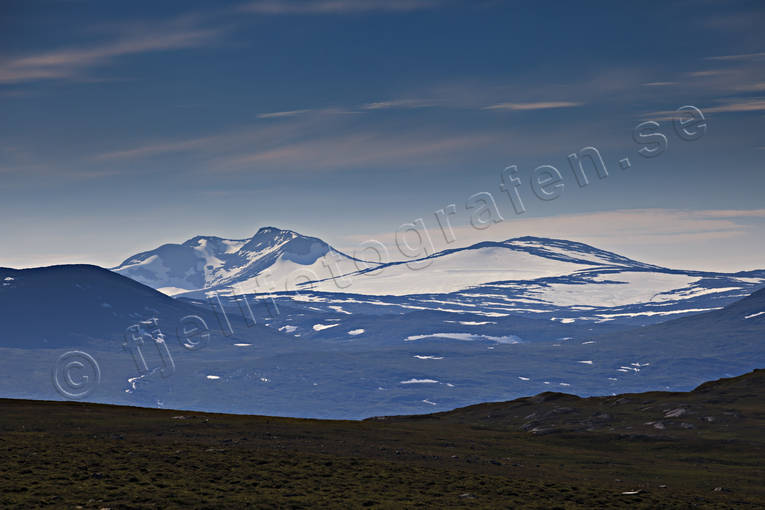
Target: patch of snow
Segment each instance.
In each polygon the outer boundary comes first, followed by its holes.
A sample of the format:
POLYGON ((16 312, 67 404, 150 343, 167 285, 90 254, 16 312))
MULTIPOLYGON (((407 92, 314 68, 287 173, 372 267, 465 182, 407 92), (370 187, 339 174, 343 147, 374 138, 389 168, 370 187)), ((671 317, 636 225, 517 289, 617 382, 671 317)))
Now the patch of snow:
POLYGON ((745 316, 745 319, 750 319, 763 315, 765 315, 765 311, 761 312, 745 316))
POLYGON ((220 378, 220 376, 214 375, 208 375, 205 377, 209 380, 219 380, 220 378))
POLYGON ((294 332, 298 329, 296 326, 290 325, 286 325, 279 328, 278 327, 278 331, 282 331, 289 334, 294 332))
POLYGON ((316 324, 314 325, 313 326, 313 330, 318 332, 327 329, 334 327, 339 326, 339 324, 327 324, 329 325, 323 324, 316 324))
POLYGON ((400 381, 400 384, 434 384, 439 382, 438 380, 430 379, 419 379, 414 378, 404 381, 400 381))
POLYGON ((434 406, 438 404, 436 403, 426 399, 423 399, 422 402, 434 406))
POLYGON ((523 381, 530 381, 530 378, 526 377, 519 376, 518 379, 522 380, 523 381))
POLYGON ((578 361, 578 363, 583 364, 592 365, 593 363, 593 361, 591 360, 581 360, 583 361, 578 361))
POLYGON ((512 335, 508 336, 500 336, 502 337, 467 333, 432 333, 434 334, 414 335, 408 336, 404 341, 415 341, 430 338, 442 338, 465 341, 472 341, 487 340, 503 344, 516 344, 520 343, 520 338, 512 335))
POLYGON ((171 297, 175 295, 188 292, 195 289, 188 289, 170 286, 165 287, 161 287, 156 289, 156 290, 162 293, 171 297))
POLYGON ((631 313, 598 314, 597 316, 603 318, 602 320, 612 320, 618 317, 628 317, 651 316, 663 316, 679 314, 702 312, 711 311, 722 309, 722 307, 713 307, 711 308, 697 308, 666 311, 647 311, 631 313))
POLYGON ((613 274, 599 275, 591 280, 591 284, 550 283, 529 288, 528 296, 536 298, 553 305, 567 307, 577 305, 604 306, 608 307, 621 306, 645 302, 659 302, 676 298, 669 293, 681 288, 689 287, 698 281, 699 277, 661 273, 637 271, 626 271, 613 274))
POLYGON ((429 355, 414 355, 413 357, 417 359, 426 360, 441 360, 445 358, 436 356, 429 355))
POLYGON ((363 329, 359 328, 361 329, 356 329, 348 331, 348 334, 352 336, 356 336, 364 333, 365 331, 365 329, 363 329))

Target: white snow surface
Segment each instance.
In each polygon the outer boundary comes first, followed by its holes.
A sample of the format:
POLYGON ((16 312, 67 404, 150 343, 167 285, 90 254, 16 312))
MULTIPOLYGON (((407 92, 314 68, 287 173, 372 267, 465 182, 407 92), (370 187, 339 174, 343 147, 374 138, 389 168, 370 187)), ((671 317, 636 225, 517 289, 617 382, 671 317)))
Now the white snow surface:
POLYGON ((509 280, 528 280, 546 277, 566 275, 590 266, 581 264, 559 261, 514 250, 508 247, 486 247, 449 253, 429 259, 427 267, 423 261, 389 266, 373 273, 351 275, 347 277, 348 287, 340 290, 334 281, 319 282, 315 285, 314 290, 329 292, 345 292, 370 295, 401 295, 427 293, 447 293, 454 292, 490 282, 509 280))
POLYGON ((337 324, 316 324, 312 327, 314 331, 320 331, 338 326, 340 325, 336 323, 337 324))
POLYGON ((517 337, 511 336, 500 336, 502 337, 468 333, 432 333, 434 334, 414 335, 408 336, 404 341, 414 341, 432 338, 441 338, 465 341, 471 341, 486 340, 493 341, 497 343, 508 344, 515 344, 520 343, 517 337))

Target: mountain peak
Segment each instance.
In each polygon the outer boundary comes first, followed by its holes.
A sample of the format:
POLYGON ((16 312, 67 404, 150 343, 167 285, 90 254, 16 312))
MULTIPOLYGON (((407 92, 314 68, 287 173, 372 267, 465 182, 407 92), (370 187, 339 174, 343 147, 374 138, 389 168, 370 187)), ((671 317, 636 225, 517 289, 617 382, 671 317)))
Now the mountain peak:
MULTIPOLYGON (((245 289, 260 285, 255 277, 266 271, 284 277, 298 270, 316 275, 316 279, 332 277, 325 266, 316 261, 334 249, 321 239, 302 235, 294 231, 265 225, 250 238, 240 239, 229 239, 213 236, 196 236, 181 244, 165 244, 154 250, 141 253, 129 258, 114 270, 139 282, 172 295, 212 288, 222 288, 234 284, 243 284, 245 289)), ((346 262, 345 273, 356 269, 350 257, 337 252, 346 262)))
POLYGON ((259 228, 255 235, 266 234, 285 234, 301 235, 296 232, 288 229, 282 229, 277 227, 269 226, 265 226, 260 228, 259 228))

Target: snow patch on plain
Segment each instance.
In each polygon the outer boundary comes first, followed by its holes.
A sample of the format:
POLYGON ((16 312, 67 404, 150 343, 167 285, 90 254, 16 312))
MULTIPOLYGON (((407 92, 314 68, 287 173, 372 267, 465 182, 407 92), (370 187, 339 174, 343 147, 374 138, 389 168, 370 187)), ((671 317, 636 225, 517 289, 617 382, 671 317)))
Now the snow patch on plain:
POLYGON ((400 384, 435 384, 439 382, 438 380, 430 379, 419 379, 413 378, 408 380, 402 381, 400 381, 400 384))
POLYGON ((312 327, 314 331, 320 331, 338 326, 340 325, 338 324, 316 324, 312 327))
POLYGON ((508 336, 495 336, 466 333, 432 333, 434 334, 414 335, 408 336, 404 341, 414 341, 431 338, 441 338, 465 341, 475 341, 486 340, 504 344, 517 344, 521 342, 520 338, 512 335, 508 336))

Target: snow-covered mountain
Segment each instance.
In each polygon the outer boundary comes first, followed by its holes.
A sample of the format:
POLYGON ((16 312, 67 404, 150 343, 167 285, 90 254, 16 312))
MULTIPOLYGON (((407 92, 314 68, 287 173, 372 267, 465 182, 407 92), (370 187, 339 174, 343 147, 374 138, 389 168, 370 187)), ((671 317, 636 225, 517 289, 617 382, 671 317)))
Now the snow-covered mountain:
POLYGON ((168 245, 129 258, 115 271, 168 294, 192 298, 204 296, 207 291, 217 291, 221 294, 274 294, 290 305, 335 313, 341 308, 347 313, 384 313, 412 310, 432 310, 483 315, 490 317, 521 315, 560 321, 619 322, 652 322, 719 308, 755 291, 765 285, 765 270, 733 274, 671 269, 641 262, 578 242, 534 237, 522 237, 499 242, 483 242, 467 247, 445 250, 421 259, 398 261, 377 265, 355 259, 336 250, 320 239, 303 236, 292 231, 268 227, 260 230, 251 240, 230 240, 213 237, 196 237, 180 245, 168 245))
POLYGON ((211 236, 197 236, 181 244, 165 244, 156 249, 132 256, 112 270, 169 295, 174 295, 196 291, 229 289, 241 293, 259 293, 294 290, 301 281, 331 278, 357 271, 367 265, 334 249, 319 238, 303 236, 290 230, 283 230, 271 227, 263 227, 250 239, 227 239, 211 236))
MULTIPOLYGON (((531 237, 523 237, 500 242, 484 242, 461 248, 445 250, 415 261, 397 261, 343 276, 347 282, 344 292, 367 295, 389 295, 440 294, 457 292, 494 282, 528 282, 548 278, 569 276, 588 270, 631 269, 639 271, 662 269, 580 243, 560 240, 531 237)), ((309 284, 313 290, 328 292, 338 291, 337 278, 309 284)))
POLYGON ((367 315, 348 304, 324 308, 326 302, 310 301, 299 311, 280 303, 281 313, 275 318, 265 309, 254 306, 257 322, 248 324, 234 303, 227 314, 234 334, 225 333, 220 315, 204 302, 199 307, 184 299, 173 299, 129 279, 94 266, 61 266, 20 270, 0 268, 0 316, 7 328, 0 340, 0 397, 60 400, 56 380, 74 391, 90 381, 96 381, 88 401, 210 411, 357 419, 371 416, 446 410, 484 401, 501 401, 555 389, 585 395, 661 390, 684 390, 706 380, 746 372, 765 363, 765 289, 718 310, 635 329, 609 323, 564 322, 522 317, 481 317, 471 313, 402 309, 412 296, 394 298, 372 297, 382 304, 368 305, 367 315), (140 345, 146 368, 142 371, 136 357, 125 350, 125 330, 150 319, 163 334, 160 344, 152 334, 140 345), (188 316, 199 316, 209 326, 211 337, 192 350, 183 340, 192 333, 182 325, 188 316), (60 364, 63 355, 87 353, 94 365, 60 364), (90 380, 92 365, 100 375, 90 380))

